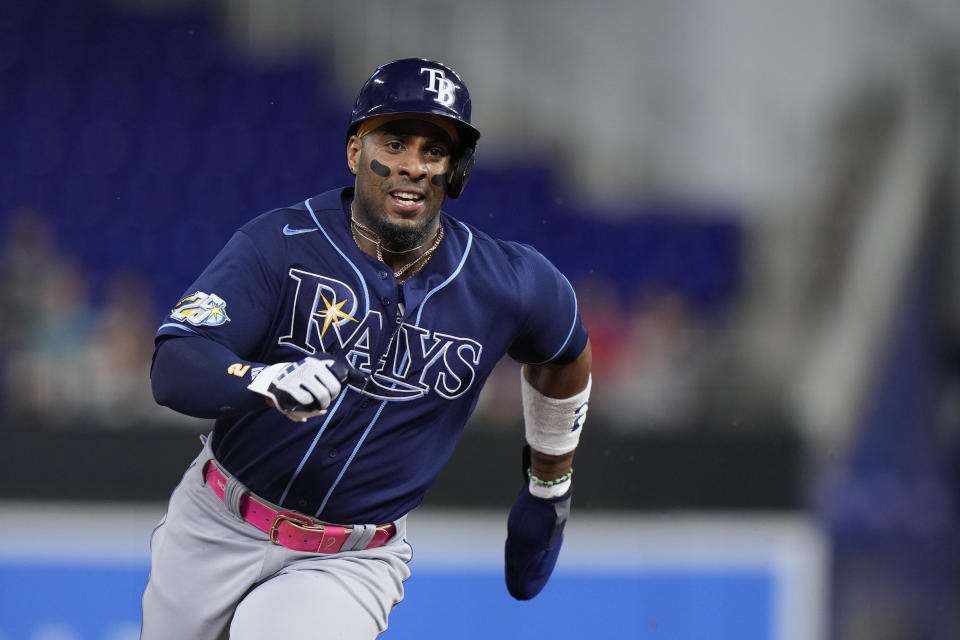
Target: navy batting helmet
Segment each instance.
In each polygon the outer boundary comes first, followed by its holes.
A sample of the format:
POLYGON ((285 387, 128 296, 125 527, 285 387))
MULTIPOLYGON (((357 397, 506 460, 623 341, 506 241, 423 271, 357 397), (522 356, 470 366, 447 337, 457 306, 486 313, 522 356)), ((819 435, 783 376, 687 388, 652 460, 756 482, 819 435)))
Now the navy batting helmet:
POLYGON ((471 125, 471 100, 468 90, 458 74, 442 63, 420 58, 408 58, 389 62, 377 68, 364 84, 357 97, 347 131, 347 138, 355 134, 365 120, 379 116, 408 114, 412 116, 423 115, 439 116, 452 121, 459 134, 451 173, 448 178, 447 195, 455 199, 462 191, 474 165, 474 153, 480 132, 471 125))

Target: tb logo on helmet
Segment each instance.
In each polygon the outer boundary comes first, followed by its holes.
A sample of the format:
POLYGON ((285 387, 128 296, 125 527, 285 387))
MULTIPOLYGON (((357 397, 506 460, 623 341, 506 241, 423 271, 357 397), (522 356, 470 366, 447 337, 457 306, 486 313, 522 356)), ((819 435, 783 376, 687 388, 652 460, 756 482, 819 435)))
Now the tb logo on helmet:
POLYGON ((437 94, 435 101, 447 107, 452 106, 456 99, 455 92, 458 87, 454 82, 446 78, 443 70, 427 67, 423 67, 419 70, 421 74, 425 72, 429 73, 429 81, 425 91, 433 92, 437 94))

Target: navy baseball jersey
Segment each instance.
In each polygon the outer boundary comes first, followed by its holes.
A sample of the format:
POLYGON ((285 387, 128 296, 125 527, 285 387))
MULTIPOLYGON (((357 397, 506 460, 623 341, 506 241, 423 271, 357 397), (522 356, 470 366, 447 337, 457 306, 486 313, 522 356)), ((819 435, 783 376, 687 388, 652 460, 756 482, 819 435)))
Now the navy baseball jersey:
POLYGON ((265 213, 240 228, 184 295, 161 326, 157 338, 198 335, 218 343, 238 359, 222 373, 249 382, 259 366, 326 353, 340 353, 369 377, 344 389, 325 415, 294 423, 268 405, 219 417, 214 426, 213 450, 220 463, 255 493, 281 506, 335 523, 379 523, 393 521, 416 507, 448 459, 475 404, 484 382, 504 353, 523 363, 570 362, 580 354, 588 341, 571 285, 549 261, 528 245, 498 240, 441 212, 444 239, 425 268, 399 286, 386 265, 361 251, 352 239, 349 214, 353 190, 349 188, 320 194, 299 204, 265 213))

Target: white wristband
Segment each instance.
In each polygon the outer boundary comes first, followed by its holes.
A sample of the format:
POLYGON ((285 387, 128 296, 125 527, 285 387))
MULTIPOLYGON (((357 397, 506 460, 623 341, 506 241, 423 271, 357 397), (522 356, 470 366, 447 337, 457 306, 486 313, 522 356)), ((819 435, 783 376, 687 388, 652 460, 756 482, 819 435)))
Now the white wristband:
POLYGON ((572 451, 577 447, 587 411, 590 392, 592 385, 592 376, 588 376, 587 386, 572 397, 560 399, 548 397, 532 386, 521 371, 522 397, 526 442, 536 451, 550 455, 560 455, 572 451))
POLYGON ((529 479, 529 491, 533 496, 546 499, 556 498, 562 496, 567 493, 572 483, 572 479, 568 479, 558 484, 547 486, 539 484, 533 479, 529 479))

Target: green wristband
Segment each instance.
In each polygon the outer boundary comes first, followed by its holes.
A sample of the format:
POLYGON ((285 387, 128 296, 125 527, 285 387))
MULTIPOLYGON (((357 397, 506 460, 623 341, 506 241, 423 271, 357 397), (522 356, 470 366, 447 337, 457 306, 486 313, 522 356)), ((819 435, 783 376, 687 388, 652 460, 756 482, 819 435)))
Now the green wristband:
POLYGON ((531 468, 527 467, 527 476, 537 485, 545 487, 551 487, 562 483, 572 478, 573 468, 571 467, 567 473, 553 480, 547 481, 541 479, 534 475, 531 468))

